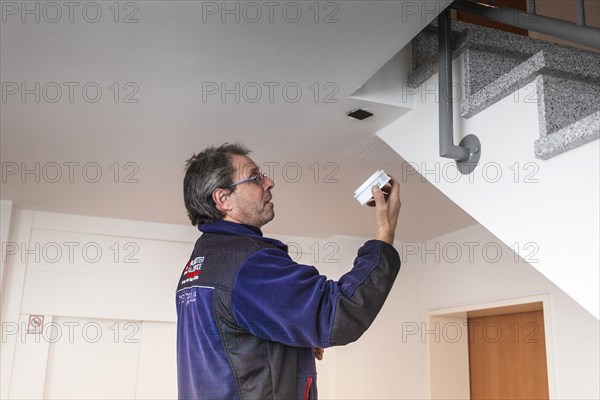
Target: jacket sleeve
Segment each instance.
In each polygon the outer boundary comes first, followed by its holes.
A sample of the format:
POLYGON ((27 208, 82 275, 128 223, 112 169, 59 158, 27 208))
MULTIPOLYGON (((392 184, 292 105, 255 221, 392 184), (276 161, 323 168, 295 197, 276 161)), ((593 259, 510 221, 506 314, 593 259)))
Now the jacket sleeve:
POLYGON ((241 267, 233 287, 232 296, 233 314, 238 324, 256 337, 299 347, 326 347, 346 344, 356 340, 367 330, 381 309, 391 289, 400 267, 400 258, 393 246, 379 240, 370 240, 360 248, 352 269, 337 281, 328 280, 313 267, 296 263, 283 250, 274 248, 261 249, 250 256, 241 267))

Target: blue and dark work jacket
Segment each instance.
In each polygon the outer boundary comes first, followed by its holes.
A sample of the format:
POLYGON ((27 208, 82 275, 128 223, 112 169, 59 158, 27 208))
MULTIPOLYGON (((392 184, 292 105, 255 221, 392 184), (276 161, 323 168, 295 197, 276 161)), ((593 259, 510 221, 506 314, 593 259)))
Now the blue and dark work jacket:
POLYGON ((316 399, 316 369, 312 348, 342 345, 355 341, 366 331, 382 307, 400 268, 399 255, 392 245, 376 240, 367 241, 359 250, 352 269, 337 281, 328 280, 313 267, 296 263, 288 255, 286 246, 280 241, 264 237, 259 228, 225 221, 217 221, 200 227, 203 234, 198 240, 180 279, 176 294, 178 391, 180 399, 316 399))

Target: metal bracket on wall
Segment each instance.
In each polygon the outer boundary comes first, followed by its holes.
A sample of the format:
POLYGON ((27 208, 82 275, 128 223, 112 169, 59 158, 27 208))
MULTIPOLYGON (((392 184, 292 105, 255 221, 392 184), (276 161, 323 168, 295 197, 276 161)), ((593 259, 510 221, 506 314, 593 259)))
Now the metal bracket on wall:
POLYGON ((439 60, 438 61, 439 91, 439 140, 440 156, 456 160, 458 170, 463 174, 467 175, 474 171, 480 159, 481 153, 481 145, 477 136, 470 134, 464 137, 458 146, 454 145, 453 140, 453 116, 452 81, 452 46, 450 9, 446 8, 438 17, 439 60))

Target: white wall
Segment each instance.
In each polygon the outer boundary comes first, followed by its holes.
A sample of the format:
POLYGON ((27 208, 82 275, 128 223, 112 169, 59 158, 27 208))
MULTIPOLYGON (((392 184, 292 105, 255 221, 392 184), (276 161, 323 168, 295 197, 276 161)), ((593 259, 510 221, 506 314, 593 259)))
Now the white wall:
MULTIPOLYGON (((456 144, 467 134, 476 134, 483 145, 480 163, 472 175, 462 176, 456 170, 454 161, 438 156, 438 130, 437 74, 409 95, 414 97, 414 110, 379 132, 378 136, 394 149, 429 181, 506 244, 513 247, 543 274, 558 285, 597 318, 600 314, 599 233, 600 173, 598 167, 599 157, 599 142, 595 141, 548 160, 539 160, 534 157, 533 144, 539 133, 536 89, 534 84, 528 85, 470 119, 462 119, 459 114, 459 102, 455 102, 454 127, 456 144)), ((453 62, 454 81, 458 88, 463 88, 461 56, 453 62)))
POLYGON ((1 252, 2 258, 0 261, 0 294, 3 290, 4 279, 5 273, 5 251, 6 243, 8 240, 9 230, 12 212, 12 202, 5 200, 0 200, 0 236, 1 252))
MULTIPOLYGON (((437 340, 454 339, 455 333, 445 332, 442 325, 438 330, 428 322, 428 314, 438 309, 469 306, 476 309, 490 303, 533 296, 548 295, 550 306, 544 311, 549 326, 547 349, 551 391, 558 399, 594 399, 600 396, 598 384, 599 368, 599 327, 596 319, 524 260, 515 256, 514 252, 483 227, 476 225, 424 243, 405 242, 397 246, 403 260, 403 265, 393 290, 380 315, 371 328, 359 341, 337 350, 336 381, 336 397, 346 399, 423 399, 429 397, 429 372, 428 343, 437 340)), ((462 335, 467 335, 466 328, 462 335)))
POLYGON ((175 318, 174 293, 177 281, 198 234, 192 227, 51 213, 16 209, 13 218, 11 241, 12 249, 7 260, 6 290, 2 299, 2 398, 172 398, 176 396, 175 352, 175 318), (32 316, 43 319, 41 330, 35 333, 30 322, 32 316))

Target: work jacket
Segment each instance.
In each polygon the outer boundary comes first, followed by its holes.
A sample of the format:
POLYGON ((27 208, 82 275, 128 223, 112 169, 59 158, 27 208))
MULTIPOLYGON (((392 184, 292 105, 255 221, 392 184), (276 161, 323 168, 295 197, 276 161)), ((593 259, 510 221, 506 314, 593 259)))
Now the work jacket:
POLYGON ((359 250, 352 269, 337 281, 328 280, 312 266, 299 264, 291 259, 284 244, 277 240, 264 237, 259 228, 225 221, 218 221, 200 226, 202 233, 180 278, 176 294, 177 318, 177 355, 178 391, 180 399, 317 399, 316 370, 312 348, 347 344, 358 339, 371 324, 382 307, 400 267, 400 258, 393 246, 378 240, 367 241, 359 250))

